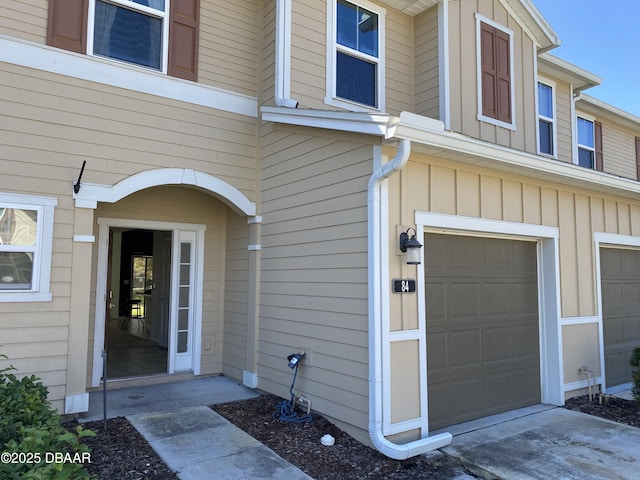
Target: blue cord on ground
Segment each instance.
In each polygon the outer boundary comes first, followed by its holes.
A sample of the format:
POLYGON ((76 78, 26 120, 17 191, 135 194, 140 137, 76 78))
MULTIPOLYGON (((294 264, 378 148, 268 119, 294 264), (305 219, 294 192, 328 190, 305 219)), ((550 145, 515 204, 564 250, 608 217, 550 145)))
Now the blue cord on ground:
POLYGON ((272 416, 282 421, 297 423, 308 423, 312 421, 312 414, 301 414, 295 411, 295 395, 293 392, 299 364, 295 363, 293 380, 290 388, 291 400, 284 400, 276 406, 276 411, 272 416))

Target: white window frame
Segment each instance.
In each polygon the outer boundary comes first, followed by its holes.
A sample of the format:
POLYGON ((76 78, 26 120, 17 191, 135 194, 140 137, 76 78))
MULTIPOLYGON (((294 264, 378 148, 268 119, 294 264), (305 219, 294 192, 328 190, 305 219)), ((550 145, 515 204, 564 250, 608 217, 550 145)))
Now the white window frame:
POLYGON ((324 100, 325 104, 353 111, 385 111, 385 21, 386 9, 381 7, 366 0, 346 0, 348 2, 366 9, 378 15, 378 54, 377 58, 352 50, 337 43, 337 0, 328 0, 327 5, 327 58, 326 96, 324 100), (360 59, 377 63, 376 94, 376 106, 367 105, 337 97, 336 90, 337 83, 336 78, 337 69, 336 68, 337 54, 339 50, 360 59))
POLYGON ((106 3, 110 3, 116 6, 121 7, 141 13, 145 15, 162 19, 161 59, 161 66, 160 70, 142 65, 96 54, 94 52, 95 12, 96 0, 89 0, 87 24, 87 51, 88 55, 95 56, 126 65, 140 68, 145 70, 158 71, 166 74, 168 69, 168 47, 170 8, 170 0, 165 0, 165 8, 163 12, 159 10, 136 3, 130 0, 101 0, 106 3))
POLYGON ((476 46, 477 88, 477 120, 512 130, 516 131, 515 108, 515 87, 516 85, 514 71, 514 31, 478 13, 475 14, 476 22, 476 46), (511 124, 494 118, 483 115, 482 93, 482 79, 481 34, 481 22, 500 30, 509 36, 510 74, 511 124))
POLYGON ((552 158, 557 159, 558 155, 557 136, 557 124, 556 120, 557 116, 556 105, 556 82, 555 82, 544 77, 539 76, 536 83, 536 105, 538 121, 536 124, 537 142, 537 151, 539 155, 552 158), (552 100, 552 112, 553 118, 546 117, 540 113, 539 109, 538 84, 542 84, 547 87, 551 88, 552 100), (549 154, 540 150, 540 136, 539 123, 540 119, 552 125, 552 134, 553 150, 552 154, 549 154))
MULTIPOLYGON (((590 115, 579 112, 576 112, 575 121, 574 123, 575 127, 575 139, 574 156, 573 163, 579 166, 579 152, 580 148, 593 152, 593 164, 590 170, 596 170, 596 156, 595 145, 596 141, 595 134, 595 126, 596 118, 590 115), (593 130, 593 135, 594 143, 593 147, 581 144, 579 141, 579 134, 578 123, 579 119, 582 119, 591 122, 593 130)), ((588 168, 587 166, 582 168, 588 168)))
POLYGON ((51 264, 53 237, 54 209, 57 205, 57 198, 4 193, 0 193, 0 207, 33 210, 37 211, 36 242, 34 252, 31 289, 25 290, 0 290, 0 303, 13 302, 39 302, 52 300, 52 295, 50 290, 51 264))

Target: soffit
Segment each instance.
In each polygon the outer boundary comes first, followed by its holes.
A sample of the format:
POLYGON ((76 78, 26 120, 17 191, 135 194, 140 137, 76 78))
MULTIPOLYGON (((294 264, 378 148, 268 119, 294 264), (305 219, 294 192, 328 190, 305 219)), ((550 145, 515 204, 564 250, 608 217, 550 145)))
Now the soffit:
POLYGON ((538 66, 540 73, 544 74, 554 79, 573 85, 575 94, 579 92, 598 85, 602 82, 602 78, 548 53, 543 53, 538 58, 538 66))
POLYGON ((438 4, 440 0, 380 0, 381 3, 389 7, 400 11, 411 16, 416 15, 438 4))

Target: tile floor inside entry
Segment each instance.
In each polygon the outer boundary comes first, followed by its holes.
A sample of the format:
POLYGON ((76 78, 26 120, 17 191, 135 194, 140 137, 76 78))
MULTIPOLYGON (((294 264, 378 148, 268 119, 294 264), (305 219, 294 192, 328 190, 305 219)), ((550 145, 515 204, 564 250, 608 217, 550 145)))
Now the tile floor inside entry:
POLYGON ((133 318, 128 321, 122 318, 111 319, 109 323, 107 357, 107 378, 112 379, 159 374, 167 373, 167 349, 162 347, 156 342, 149 338, 149 332, 145 328, 144 322, 139 319, 133 318))

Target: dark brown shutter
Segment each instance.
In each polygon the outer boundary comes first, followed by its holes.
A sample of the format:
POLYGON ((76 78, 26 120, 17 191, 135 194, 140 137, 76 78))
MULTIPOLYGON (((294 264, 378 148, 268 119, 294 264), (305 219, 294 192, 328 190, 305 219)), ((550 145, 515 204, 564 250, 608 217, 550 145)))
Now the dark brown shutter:
POLYGON ((493 118, 497 118, 497 93, 496 89, 497 69, 495 54, 495 28, 481 22, 481 68, 482 76, 481 81, 482 103, 482 115, 493 118))
POLYGON ((510 36, 506 33, 481 21, 481 69, 482 115, 508 123, 512 123, 511 112, 511 81, 510 74, 511 70, 510 41, 510 36))
POLYGON ((169 37, 168 75, 170 75, 188 80, 197 81, 198 42, 199 42, 199 0, 172 0, 171 6, 169 37))
POLYGON ((640 182, 640 137, 635 137, 636 152, 636 156, 637 176, 637 180, 639 180, 640 182))
POLYGON ((594 124, 595 146, 595 169, 599 171, 603 171, 603 152, 602 129, 602 124, 596 121, 594 124))
POLYGON ((511 69, 510 64, 510 38, 508 34, 496 29, 496 58, 497 62, 496 69, 497 113, 497 119, 511 124, 511 84, 510 73, 511 69))
POLYGON ((47 44, 56 47, 79 53, 86 53, 88 4, 88 0, 49 0, 48 24, 47 33, 47 44))

